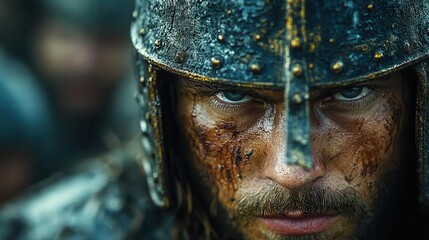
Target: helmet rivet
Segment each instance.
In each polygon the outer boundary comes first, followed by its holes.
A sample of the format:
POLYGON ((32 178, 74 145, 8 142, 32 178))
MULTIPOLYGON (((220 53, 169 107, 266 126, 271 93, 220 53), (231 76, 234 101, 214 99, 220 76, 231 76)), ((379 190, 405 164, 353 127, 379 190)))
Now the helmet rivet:
POLYGON ((212 67, 216 69, 221 67, 222 63, 222 59, 221 61, 220 57, 215 57, 217 56, 211 58, 211 63, 212 67))
POLYGON ((148 73, 150 74, 154 72, 154 68, 152 64, 149 64, 148 68, 147 69, 148 73))
POLYGON ((135 20, 136 19, 138 15, 138 11, 136 10, 134 10, 132 14, 132 18, 135 20))
POLYGON ((142 36, 146 35, 145 34, 145 30, 146 29, 142 28, 139 30, 139 34, 142 36))
POLYGON ((148 125, 146 121, 142 120, 140 122, 140 128, 142 132, 143 133, 147 133, 148 131, 148 125))
POLYGON ((146 79, 144 79, 146 78, 142 76, 142 78, 141 76, 139 80, 141 84, 144 84, 146 79))
POLYGON ((183 63, 185 60, 186 56, 185 52, 181 51, 178 51, 177 53, 176 51, 175 60, 177 63, 183 63))
POLYGON ((310 70, 314 68, 314 64, 312 63, 311 62, 308 66, 308 67, 310 70))
POLYGON ((292 72, 295 77, 299 77, 302 76, 303 72, 303 69, 301 65, 299 64, 295 64, 292 68, 292 72))
POLYGON ((151 152, 152 146, 150 140, 149 141, 148 137, 143 137, 141 141, 142 141, 143 149, 148 152, 151 152))
POLYGON ((219 42, 224 42, 225 40, 225 39, 224 35, 220 34, 218 34, 217 39, 219 42))
POLYGON ((296 142, 304 146, 308 145, 308 140, 304 137, 305 136, 299 135, 295 137, 295 142, 296 142))
POLYGON ((303 100, 302 96, 298 93, 294 93, 291 100, 293 100, 291 101, 296 104, 300 104, 304 101, 303 100))
POLYGON ((368 5, 367 8, 370 12, 371 11, 373 10, 373 4, 372 3, 368 5))
POLYGON ((299 38, 295 38, 291 40, 291 47, 295 49, 300 48, 301 44, 301 42, 299 38))
POLYGON ((405 41, 404 44, 404 50, 406 53, 410 53, 411 51, 411 44, 407 41, 405 41))
POLYGON ((316 44, 313 42, 309 44, 309 52, 315 52, 316 48, 316 44))
POLYGON ((338 74, 338 73, 342 72, 342 71, 344 67, 344 63, 341 61, 335 61, 337 62, 333 63, 331 68, 333 72, 338 74))
POLYGON ((330 38, 329 41, 329 43, 335 43, 335 40, 332 38, 330 38))
POLYGON ((250 70, 255 74, 259 74, 261 72, 263 67, 261 63, 257 62, 253 63, 250 66, 250 70))
POLYGON ((260 34, 255 34, 253 37, 255 41, 260 41, 262 37, 261 36, 260 34))
POLYGON ((374 54, 374 58, 375 60, 379 60, 383 58, 384 56, 383 52, 379 51, 374 54))
POLYGON ((162 41, 158 39, 156 40, 155 41, 155 45, 158 49, 159 48, 162 46, 162 41))
POLYGON ((150 120, 150 113, 148 112, 146 112, 145 117, 146 120, 150 120))

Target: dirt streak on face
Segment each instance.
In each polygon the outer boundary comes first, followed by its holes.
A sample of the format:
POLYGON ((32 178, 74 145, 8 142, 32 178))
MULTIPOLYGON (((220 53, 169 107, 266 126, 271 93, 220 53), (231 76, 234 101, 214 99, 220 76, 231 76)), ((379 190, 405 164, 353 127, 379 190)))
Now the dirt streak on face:
POLYGON ((186 106, 179 106, 179 108, 188 111, 191 115, 181 115, 181 119, 182 123, 186 122, 190 126, 184 130, 185 138, 190 140, 201 163, 205 166, 200 169, 203 173, 200 177, 207 178, 213 182, 219 182, 227 189, 230 194, 225 197, 230 201, 234 201, 235 197, 235 193, 239 187, 239 183, 242 178, 242 169, 254 155, 254 150, 251 148, 244 148, 243 145, 249 145, 249 141, 255 138, 259 138, 260 131, 268 132, 272 131, 275 108, 265 113, 262 120, 258 120, 257 124, 253 126, 253 120, 260 117, 255 115, 253 119, 246 118, 240 119, 229 117, 222 117, 220 114, 221 119, 206 118, 209 116, 217 113, 199 104, 201 100, 201 96, 193 92, 182 92, 193 103, 186 106))
POLYGON ((311 136, 313 151, 314 168, 308 171, 298 166, 286 166, 285 124, 286 120, 283 90, 274 90, 250 89, 227 86, 206 84, 184 79, 177 81, 176 87, 179 98, 178 111, 183 140, 189 153, 188 163, 197 179, 193 180, 226 211, 229 221, 226 228, 235 228, 245 239, 283 239, 287 237, 273 232, 262 223, 261 218, 264 214, 281 215, 296 211, 306 214, 322 213, 335 216, 335 220, 330 228, 317 235, 307 237, 345 239, 359 237, 367 224, 380 217, 378 206, 382 203, 388 201, 387 196, 402 162, 401 156, 403 145, 400 140, 406 129, 404 110, 402 79, 401 74, 391 78, 379 79, 337 89, 314 89, 311 93, 311 111, 312 129, 311 136))

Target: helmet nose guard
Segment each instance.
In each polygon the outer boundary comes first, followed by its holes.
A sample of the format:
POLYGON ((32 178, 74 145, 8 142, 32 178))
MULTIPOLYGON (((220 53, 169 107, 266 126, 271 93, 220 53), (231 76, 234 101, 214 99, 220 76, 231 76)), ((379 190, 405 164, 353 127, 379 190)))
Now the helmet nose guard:
MULTIPOLYGON (((309 169, 313 166, 310 142, 310 109, 309 90, 313 87, 328 85, 333 86, 340 86, 356 82, 360 82, 400 70, 427 58, 429 51, 429 2, 410 0, 382 0, 378 1, 360 0, 329 0, 325 1, 285 0, 170 0, 136 0, 135 20, 131 32, 134 45, 144 62, 163 70, 199 81, 220 82, 242 86, 265 88, 284 88, 286 108, 286 164, 297 164, 309 169)), ((163 166, 164 160, 156 156, 152 163, 158 166, 163 166)), ((160 172, 157 177, 164 178, 160 172)), ((162 190, 158 195, 166 194, 162 190)))

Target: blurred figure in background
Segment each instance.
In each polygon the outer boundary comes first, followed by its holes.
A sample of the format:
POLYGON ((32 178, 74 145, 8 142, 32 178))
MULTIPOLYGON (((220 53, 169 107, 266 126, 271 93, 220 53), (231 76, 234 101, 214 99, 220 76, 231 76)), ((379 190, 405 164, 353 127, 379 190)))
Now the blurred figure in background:
POLYGON ((51 152, 50 144, 52 143, 53 134, 50 121, 51 117, 45 100, 41 93, 35 84, 34 78, 27 68, 0 49, 0 110, 1 114, 0 125, 0 205, 6 201, 13 197, 33 182, 39 179, 45 174, 46 164, 45 160, 50 158, 51 152))
POLYGON ((76 160, 92 156, 104 152, 121 143, 123 139, 129 139, 132 133, 136 134, 137 118, 137 107, 126 109, 132 105, 134 84, 131 66, 132 56, 128 31, 130 25, 133 6, 132 0, 37 0, 36 15, 33 24, 30 49, 31 62, 40 80, 41 85, 46 92, 53 109, 58 136, 57 142, 54 148, 58 150, 58 156, 51 166, 53 171, 66 167, 76 160))
POLYGON ((48 159, 52 159, 53 154, 51 146, 54 139, 52 128, 51 115, 44 96, 36 83, 34 75, 23 62, 25 58, 25 40, 24 36, 26 15, 23 6, 25 1, 7 0, 0 0, 0 117, 0 205, 14 197, 31 184, 47 175, 48 159))

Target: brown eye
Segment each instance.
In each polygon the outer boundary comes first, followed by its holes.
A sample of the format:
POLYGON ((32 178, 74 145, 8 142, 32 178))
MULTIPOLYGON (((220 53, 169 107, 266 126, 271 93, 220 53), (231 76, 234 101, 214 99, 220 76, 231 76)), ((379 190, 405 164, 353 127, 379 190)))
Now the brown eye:
POLYGON ((248 102, 252 100, 252 97, 249 96, 241 93, 229 91, 223 91, 215 94, 216 97, 220 100, 226 103, 231 104, 238 104, 248 102))

